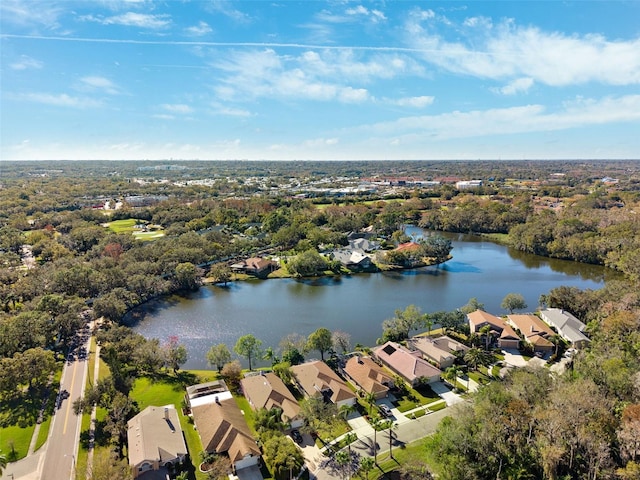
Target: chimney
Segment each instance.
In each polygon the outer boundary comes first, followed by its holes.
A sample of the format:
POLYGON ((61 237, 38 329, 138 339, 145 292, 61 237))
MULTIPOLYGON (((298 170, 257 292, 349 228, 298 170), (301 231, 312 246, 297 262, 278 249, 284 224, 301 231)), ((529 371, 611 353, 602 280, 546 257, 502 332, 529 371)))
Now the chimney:
POLYGON ((220 405, 220 402, 218 396, 215 396, 215 403, 219 405, 220 405))
POLYGON ((168 407, 164 407, 164 416, 165 420, 169 420, 169 411, 168 407))

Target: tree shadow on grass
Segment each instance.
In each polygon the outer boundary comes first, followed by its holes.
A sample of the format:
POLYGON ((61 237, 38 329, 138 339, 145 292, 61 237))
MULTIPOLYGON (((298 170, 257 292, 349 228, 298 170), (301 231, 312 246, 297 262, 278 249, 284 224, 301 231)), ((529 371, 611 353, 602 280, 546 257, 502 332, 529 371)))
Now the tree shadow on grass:
POLYGON ((38 419, 44 396, 46 395, 46 389, 41 389, 37 390, 33 389, 31 390, 25 390, 18 394, 9 398, 5 398, 0 401, 0 427, 17 426, 24 428, 29 426, 35 424, 38 419))
MULTIPOLYGON (((95 420, 95 428, 94 447, 104 447, 110 444, 111 437, 109 433, 105 431, 106 420, 95 420)), ((80 433, 80 443, 83 449, 88 450, 90 446, 90 433, 88 429, 80 433)))

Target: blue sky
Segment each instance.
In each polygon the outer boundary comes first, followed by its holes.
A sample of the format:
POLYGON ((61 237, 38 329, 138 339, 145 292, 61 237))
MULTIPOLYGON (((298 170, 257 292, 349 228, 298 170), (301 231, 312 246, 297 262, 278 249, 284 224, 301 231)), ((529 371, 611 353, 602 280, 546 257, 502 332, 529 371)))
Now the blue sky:
POLYGON ((1 0, 0 5, 0 159, 386 159, 640 158, 640 1, 417 2, 409 1, 360 2, 356 1, 78 0, 1 0))

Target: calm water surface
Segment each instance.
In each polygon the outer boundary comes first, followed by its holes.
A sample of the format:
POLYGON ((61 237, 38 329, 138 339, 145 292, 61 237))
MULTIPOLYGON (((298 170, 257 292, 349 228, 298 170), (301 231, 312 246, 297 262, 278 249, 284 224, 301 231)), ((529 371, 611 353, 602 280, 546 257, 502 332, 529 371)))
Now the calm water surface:
MULTIPOLYGON (((473 296, 486 305, 485 310, 498 315, 506 313, 499 306, 506 293, 522 293, 532 311, 537 307, 539 296, 561 285, 574 286, 584 289, 597 289, 616 274, 605 268, 529 255, 467 235, 447 235, 453 242, 453 259, 440 266, 399 272, 367 274, 317 279, 275 279, 260 281, 235 282, 226 287, 208 286, 186 297, 173 296, 152 302, 135 311, 130 319, 136 331, 149 338, 158 338, 164 341, 174 334, 188 347, 189 359, 184 368, 207 368, 205 354, 212 345, 225 342, 231 350, 239 336, 251 333, 263 341, 263 347, 277 347, 281 338, 293 332, 306 336, 320 326, 351 333, 353 344, 374 345, 382 333, 381 324, 385 319, 393 317, 395 310, 414 303, 424 312, 449 311, 462 306, 473 296)), ((414 236, 423 232, 411 226, 408 232, 414 236)))

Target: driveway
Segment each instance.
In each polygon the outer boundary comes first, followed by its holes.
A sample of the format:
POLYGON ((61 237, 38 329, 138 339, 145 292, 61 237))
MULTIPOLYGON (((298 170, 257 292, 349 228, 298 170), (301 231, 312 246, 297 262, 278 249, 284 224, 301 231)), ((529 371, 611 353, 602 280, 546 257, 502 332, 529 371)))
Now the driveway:
POLYGON ((527 360, 522 356, 518 350, 502 350, 505 357, 505 363, 516 367, 524 367, 528 365, 527 360))
POLYGON ((451 406, 464 401, 460 396, 449 389, 444 383, 439 381, 440 382, 434 382, 429 385, 433 391, 435 393, 441 397, 446 402, 447 406, 451 406))

